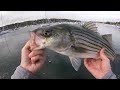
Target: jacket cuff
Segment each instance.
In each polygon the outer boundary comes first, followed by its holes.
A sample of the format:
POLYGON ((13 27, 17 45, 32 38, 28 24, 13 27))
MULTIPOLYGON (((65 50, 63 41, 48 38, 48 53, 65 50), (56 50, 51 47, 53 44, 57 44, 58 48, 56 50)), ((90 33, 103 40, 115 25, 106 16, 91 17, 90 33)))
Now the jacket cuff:
POLYGON ((117 79, 115 74, 111 71, 109 71, 105 76, 104 75, 102 79, 117 79))
POLYGON ((11 79, 31 79, 35 78, 35 76, 27 70, 20 66, 18 66, 15 71, 13 75, 12 74, 11 79))

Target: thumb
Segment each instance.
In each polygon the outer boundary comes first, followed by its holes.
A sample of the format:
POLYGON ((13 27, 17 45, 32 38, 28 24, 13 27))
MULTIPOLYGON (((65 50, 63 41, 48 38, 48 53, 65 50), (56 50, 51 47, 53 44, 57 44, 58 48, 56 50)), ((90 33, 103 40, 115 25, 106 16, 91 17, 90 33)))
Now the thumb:
POLYGON ((30 32, 30 42, 31 40, 30 46, 31 50, 35 50, 33 49, 35 48, 39 45, 37 45, 35 40, 36 36, 34 32, 30 32))
POLYGON ((109 61, 109 59, 108 59, 106 55, 105 57, 104 51, 105 53, 105 48, 102 48, 100 52, 100 56, 103 62, 104 61, 109 61))

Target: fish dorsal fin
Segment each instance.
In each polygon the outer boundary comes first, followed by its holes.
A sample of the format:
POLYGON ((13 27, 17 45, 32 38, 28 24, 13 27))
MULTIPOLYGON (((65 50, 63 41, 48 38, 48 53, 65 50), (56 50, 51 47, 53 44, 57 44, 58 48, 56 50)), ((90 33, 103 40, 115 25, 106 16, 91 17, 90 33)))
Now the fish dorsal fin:
POLYGON ((103 38, 107 40, 111 45, 112 43, 112 34, 105 34, 107 35, 102 35, 103 38))
POLYGON ((69 57, 71 63, 75 70, 78 71, 81 64, 81 59, 79 58, 69 57))
POLYGON ((97 29, 96 24, 90 21, 91 22, 86 22, 81 26, 84 28, 90 30, 94 32, 97 32, 97 29))

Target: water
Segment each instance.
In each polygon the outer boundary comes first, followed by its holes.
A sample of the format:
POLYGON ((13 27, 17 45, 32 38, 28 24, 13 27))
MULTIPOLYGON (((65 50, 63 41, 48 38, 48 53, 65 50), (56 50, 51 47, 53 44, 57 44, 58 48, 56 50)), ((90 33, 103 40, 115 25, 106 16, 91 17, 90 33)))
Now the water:
MULTIPOLYGON (((34 29, 39 27, 41 25, 31 25, 33 26, 22 27, 15 31, 8 33, 5 34, 0 36, 0 78, 3 79, 10 79, 11 76, 14 72, 16 68, 20 63, 21 51, 22 48, 28 40, 29 38, 29 31, 35 30, 34 29)), ((38 78, 43 79, 93 79, 94 77, 88 72, 83 63, 83 61, 82 60, 82 64, 78 72, 75 71, 70 62, 67 56, 61 55, 50 50, 46 49, 45 52, 46 57, 46 61, 44 65, 41 70, 37 73, 38 78)), ((107 33, 111 33, 110 32, 116 35, 113 35, 118 37, 113 37, 114 45, 118 45, 120 44, 119 39, 120 32, 119 30, 115 28, 113 30, 113 27, 115 27, 110 25, 104 26, 106 25, 100 25, 99 23, 99 32, 101 32, 101 34, 109 32, 107 33), (101 29, 102 27, 102 31, 101 29), (112 29, 110 29, 111 27, 112 29)), ((116 62, 118 63, 111 63, 113 71, 118 75, 120 75, 120 69, 119 71, 120 66, 120 62, 116 62)), ((118 46, 116 49, 120 49, 118 46)), ((119 50, 118 51, 119 53, 119 50)))
POLYGON ((112 34, 112 44, 116 52, 116 53, 120 54, 120 47, 119 49, 120 43, 120 39, 119 41, 120 37, 120 26, 111 25, 105 24, 97 24, 98 30, 98 31, 100 34, 101 35, 108 34, 112 34))

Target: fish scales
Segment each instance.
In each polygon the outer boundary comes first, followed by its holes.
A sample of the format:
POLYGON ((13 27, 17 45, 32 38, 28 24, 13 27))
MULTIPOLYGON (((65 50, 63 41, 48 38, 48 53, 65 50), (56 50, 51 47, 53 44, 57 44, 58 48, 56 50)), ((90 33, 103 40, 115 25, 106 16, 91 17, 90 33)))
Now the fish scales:
POLYGON ((33 33, 35 33, 37 38, 36 39, 36 43, 41 45, 36 49, 41 49, 46 48, 50 49, 56 52, 61 54, 66 55, 68 56, 72 65, 77 72, 81 64, 81 58, 94 58, 98 57, 99 53, 102 48, 105 48, 105 53, 107 57, 111 60, 115 60, 114 59, 116 55, 114 49, 112 47, 111 43, 110 44, 109 40, 111 41, 111 35, 106 35, 102 36, 98 33, 97 32, 97 27, 92 22, 88 22, 83 25, 79 25, 65 24, 61 24, 39 28, 33 31, 33 33))
MULTIPOLYGON (((94 45, 91 45, 95 47, 96 45, 98 49, 98 47, 99 47, 103 48, 101 47, 105 47, 107 51, 108 52, 112 55, 114 56, 114 50, 113 52, 112 47, 109 46, 105 43, 109 43, 104 41, 104 43, 100 41, 102 41, 103 40, 98 40, 95 38, 87 35, 81 32, 77 31, 77 32, 73 30, 72 31, 72 35, 76 38, 76 42, 82 42, 80 41, 81 39, 85 42, 86 40, 86 42, 94 45), (83 40, 83 38, 84 38, 84 39, 83 40)), ((99 49, 100 51, 100 48, 99 49)))

